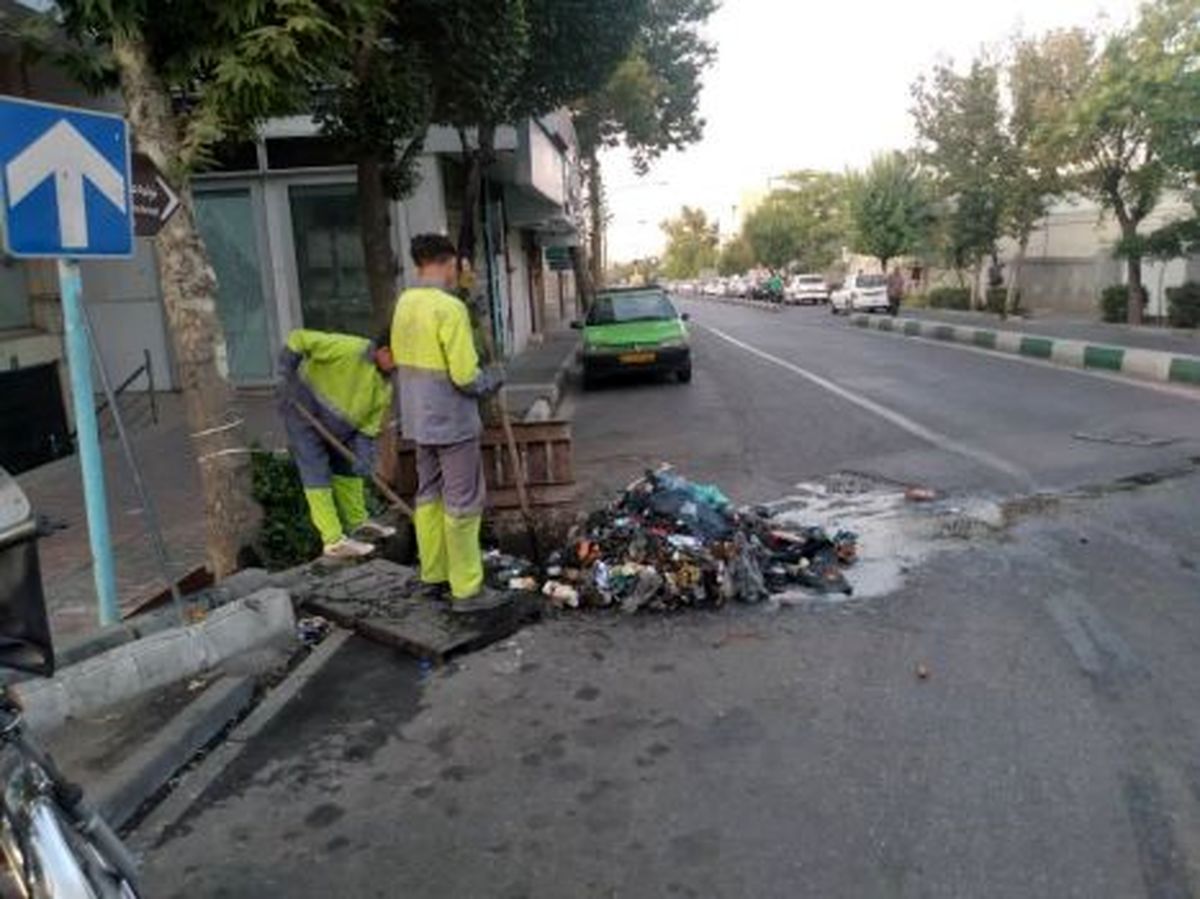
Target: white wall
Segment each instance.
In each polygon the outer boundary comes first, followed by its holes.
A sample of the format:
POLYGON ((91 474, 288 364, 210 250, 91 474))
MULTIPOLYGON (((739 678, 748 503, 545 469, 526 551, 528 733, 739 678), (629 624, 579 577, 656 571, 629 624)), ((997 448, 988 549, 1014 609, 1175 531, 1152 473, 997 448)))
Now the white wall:
MULTIPOLYGON (((85 301, 91 314, 101 355, 115 387, 142 363, 144 350, 150 351, 156 389, 173 389, 175 383, 172 360, 160 297, 155 251, 152 240, 138 239, 135 243, 135 255, 132 259, 82 262, 81 269, 85 301)), ((132 391, 144 391, 147 385, 143 377, 128 388, 132 391)))

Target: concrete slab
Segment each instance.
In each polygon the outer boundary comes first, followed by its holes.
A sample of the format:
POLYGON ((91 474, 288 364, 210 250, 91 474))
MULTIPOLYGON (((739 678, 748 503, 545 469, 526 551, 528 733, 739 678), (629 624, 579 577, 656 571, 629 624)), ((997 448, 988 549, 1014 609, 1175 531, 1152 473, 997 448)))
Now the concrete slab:
POLYGON ((413 595, 418 583, 417 570, 382 560, 375 560, 313 580, 297 593, 297 599, 306 610, 323 616, 370 639, 399 648, 419 658, 441 663, 451 656, 479 649, 512 634, 538 613, 530 604, 515 603, 513 607, 482 615, 460 616, 449 613, 444 606, 413 595))

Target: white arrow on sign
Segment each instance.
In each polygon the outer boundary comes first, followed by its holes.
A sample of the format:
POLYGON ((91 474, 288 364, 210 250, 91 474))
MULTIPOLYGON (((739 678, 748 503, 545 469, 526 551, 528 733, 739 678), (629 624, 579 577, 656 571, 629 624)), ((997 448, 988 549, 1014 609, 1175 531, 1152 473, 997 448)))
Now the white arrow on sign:
POLYGON ((10 204, 14 208, 49 177, 54 176, 61 245, 65 248, 85 248, 90 244, 84 194, 84 178, 90 181, 104 197, 122 212, 126 211, 125 177, 64 118, 59 121, 8 163, 6 173, 10 204))

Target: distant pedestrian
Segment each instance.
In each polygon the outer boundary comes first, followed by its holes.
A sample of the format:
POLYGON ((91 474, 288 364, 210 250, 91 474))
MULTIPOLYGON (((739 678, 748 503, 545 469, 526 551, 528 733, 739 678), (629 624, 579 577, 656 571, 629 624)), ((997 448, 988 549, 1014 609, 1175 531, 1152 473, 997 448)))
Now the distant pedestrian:
POLYGON ((412 240, 411 254, 417 269, 416 285, 401 294, 395 308, 391 339, 398 375, 403 436, 416 443, 417 488, 414 519, 420 559, 420 578, 431 597, 449 592, 454 610, 465 611, 486 607, 490 600, 485 594, 480 535, 485 489, 480 440, 482 429, 477 400, 498 390, 504 379, 500 368, 481 369, 466 305, 451 292, 458 280, 456 249, 449 239, 438 234, 418 235, 412 240))
POLYGON ((391 378, 394 368, 387 334, 373 341, 359 336, 295 329, 288 337, 280 358, 283 380, 281 413, 293 458, 297 463, 312 522, 321 537, 325 556, 332 558, 359 558, 371 554, 375 548, 369 541, 394 535, 395 528, 369 520, 366 507, 364 480, 374 463, 376 441, 392 409, 393 392, 391 378), (353 465, 334 449, 296 406, 304 409, 358 457, 353 465))
POLYGON ((897 316, 905 291, 905 279, 900 267, 896 264, 887 278, 887 296, 890 316, 897 316))

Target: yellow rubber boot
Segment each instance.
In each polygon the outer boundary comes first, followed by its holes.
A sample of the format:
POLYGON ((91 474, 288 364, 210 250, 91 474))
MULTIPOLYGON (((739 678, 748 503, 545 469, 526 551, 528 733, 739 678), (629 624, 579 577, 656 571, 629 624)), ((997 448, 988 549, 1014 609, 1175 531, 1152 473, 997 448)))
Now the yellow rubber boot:
POLYGON ((479 593, 483 586, 484 576, 480 535, 482 515, 458 516, 445 514, 445 540, 449 579, 452 596, 456 599, 466 599, 479 593))
POLYGON ((445 584, 449 577, 445 525, 445 514, 442 500, 419 502, 415 507, 413 519, 417 539, 420 562, 420 580, 428 584, 445 584))
POLYGON ((332 488, 306 488, 304 492, 310 511, 310 517, 320 536, 323 545, 328 546, 340 540, 344 535, 332 488))
POLYGON ((334 475, 332 479, 332 492, 340 519, 345 530, 351 533, 366 521, 368 517, 366 508, 364 482, 362 477, 334 475))

